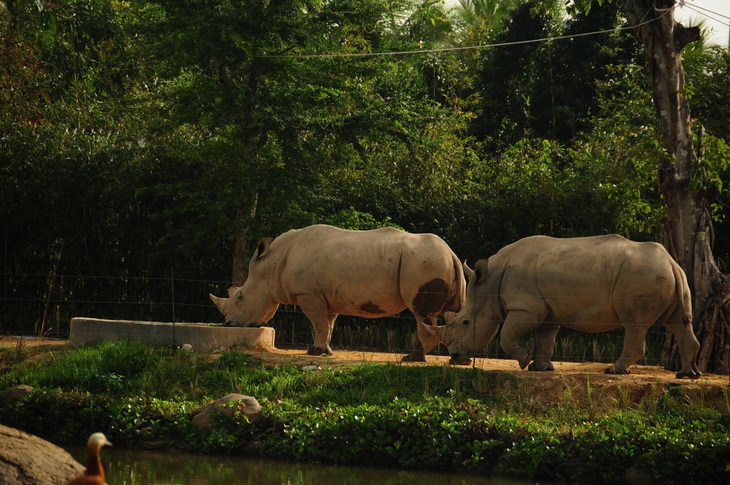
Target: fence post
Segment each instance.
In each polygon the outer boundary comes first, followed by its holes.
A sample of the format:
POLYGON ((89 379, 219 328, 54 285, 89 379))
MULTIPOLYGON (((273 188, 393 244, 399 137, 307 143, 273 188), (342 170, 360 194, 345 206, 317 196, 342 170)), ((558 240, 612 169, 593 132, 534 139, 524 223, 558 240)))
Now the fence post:
POLYGON ((171 284, 171 288, 172 310, 172 329, 173 347, 176 352, 177 348, 175 328, 175 304, 174 281, 174 268, 171 267, 170 272, 171 276, 170 280, 171 284))

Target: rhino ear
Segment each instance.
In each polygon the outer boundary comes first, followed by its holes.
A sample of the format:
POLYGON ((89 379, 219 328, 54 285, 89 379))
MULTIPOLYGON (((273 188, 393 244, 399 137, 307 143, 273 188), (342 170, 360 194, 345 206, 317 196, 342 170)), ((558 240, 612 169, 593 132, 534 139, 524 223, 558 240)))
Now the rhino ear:
POLYGON ((457 313, 449 311, 445 312, 444 312, 443 316, 445 321, 447 325, 452 325, 456 319, 457 313))
POLYGON ((471 279, 473 275, 473 271, 467 264, 466 260, 464 260, 463 265, 463 269, 464 273, 467 277, 468 280, 472 280, 471 279))
POLYGON ((268 250, 270 245, 274 238, 268 237, 262 237, 258 242, 256 251, 254 255, 254 259, 261 259, 268 250))
POLYGON ((475 282, 480 280, 487 275, 488 271, 488 260, 484 259, 477 261, 474 272, 475 282))

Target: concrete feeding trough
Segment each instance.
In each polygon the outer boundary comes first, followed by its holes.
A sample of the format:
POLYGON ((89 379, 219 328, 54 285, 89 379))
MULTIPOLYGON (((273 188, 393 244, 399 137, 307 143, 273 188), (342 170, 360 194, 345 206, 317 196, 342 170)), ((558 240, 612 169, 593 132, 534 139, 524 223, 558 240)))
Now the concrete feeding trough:
POLYGON ((196 352, 208 352, 235 347, 253 349, 271 350, 275 348, 275 330, 270 327, 232 327, 212 325, 204 323, 177 323, 165 322, 157 322, 122 320, 114 320, 80 317, 75 317, 71 319, 69 340, 72 345, 81 346, 111 340, 119 340, 142 341, 154 344, 174 345, 181 346, 189 343, 196 352))

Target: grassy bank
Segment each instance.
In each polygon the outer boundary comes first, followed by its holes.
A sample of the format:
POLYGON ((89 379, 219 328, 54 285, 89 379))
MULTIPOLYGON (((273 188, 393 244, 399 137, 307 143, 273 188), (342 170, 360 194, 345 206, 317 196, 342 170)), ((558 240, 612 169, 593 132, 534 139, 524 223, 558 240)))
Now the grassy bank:
POLYGON ((702 392, 687 395, 680 386, 671 386, 644 399, 592 397, 592 386, 565 392, 548 407, 510 372, 494 372, 465 368, 365 363, 303 371, 299 362, 271 364, 243 352, 202 355, 121 342, 80 349, 42 350, 19 347, 0 349, 0 391, 17 384, 33 385, 35 393, 0 410, 0 423, 22 429, 58 443, 82 443, 91 432, 104 431, 116 446, 164 445, 197 452, 243 454, 329 463, 441 469, 466 468, 475 472, 541 479, 623 483, 630 477, 642 482, 691 483, 727 481, 730 462, 730 406, 725 388, 723 399, 704 400, 702 392), (192 424, 191 417, 209 402, 233 391, 257 397, 266 417, 252 424, 242 415, 232 420, 219 420, 210 430, 200 431, 192 424))

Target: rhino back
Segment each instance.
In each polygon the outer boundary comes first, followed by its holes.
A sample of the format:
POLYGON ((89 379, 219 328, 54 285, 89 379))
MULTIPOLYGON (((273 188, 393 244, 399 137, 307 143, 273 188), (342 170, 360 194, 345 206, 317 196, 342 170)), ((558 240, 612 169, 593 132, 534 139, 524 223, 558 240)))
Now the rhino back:
MULTIPOLYGON (((397 313, 411 304, 419 288, 432 281, 434 272, 445 277, 442 267, 445 261, 453 273, 455 256, 443 240, 432 234, 410 234, 391 227, 365 231, 349 231, 325 225, 315 225, 302 229, 289 231, 274 239, 267 254, 258 264, 259 278, 266 278, 287 295, 281 299, 293 304, 303 295, 315 292, 323 293, 333 311, 351 314, 369 313, 386 315, 397 313)), ((453 274, 446 284, 451 285, 454 279, 453 274)))
POLYGON ((499 252, 489 260, 490 276, 499 272, 501 297, 506 310, 533 310, 547 304, 547 320, 588 331, 604 331, 618 326, 622 318, 655 319, 664 314, 677 296, 677 288, 671 258, 661 246, 655 243, 636 243, 615 235, 562 239, 539 236, 523 239, 499 252), (588 323, 593 327, 584 328, 588 323))
POLYGON ((289 231, 276 238, 271 246, 271 250, 276 252, 280 266, 286 266, 286 277, 297 279, 308 273, 321 278, 335 277, 352 281, 372 279, 373 274, 398 276, 400 270, 400 262, 402 258, 419 258, 423 265, 428 265, 430 260, 440 256, 433 251, 450 251, 447 245, 437 236, 430 234, 412 234, 390 227, 364 231, 345 230, 326 225, 315 225, 302 229, 289 231))

